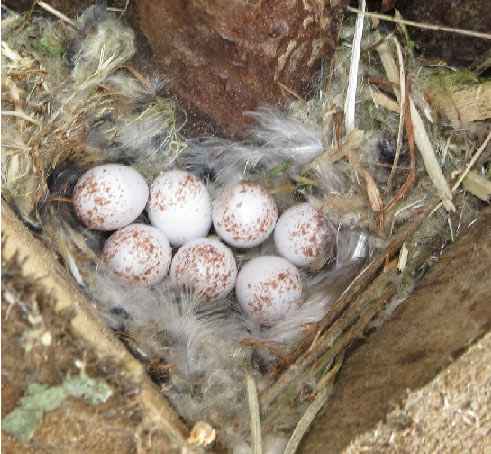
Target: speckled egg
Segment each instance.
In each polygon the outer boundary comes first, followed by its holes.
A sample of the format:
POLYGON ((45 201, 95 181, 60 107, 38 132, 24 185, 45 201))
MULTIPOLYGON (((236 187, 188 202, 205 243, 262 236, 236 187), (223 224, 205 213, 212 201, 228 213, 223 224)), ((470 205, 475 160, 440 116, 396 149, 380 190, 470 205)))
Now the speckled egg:
POLYGON ((259 324, 269 326, 283 318, 287 312, 295 307, 299 303, 302 296, 302 281, 298 269, 284 258, 273 256, 263 256, 251 260, 244 265, 240 271, 237 278, 235 288, 237 299, 244 313, 259 324))
POLYGON ((143 211, 148 200, 149 192, 148 186, 143 177, 131 167, 117 164, 108 164, 92 168, 80 177, 74 189, 73 198, 73 205, 77 215, 84 225, 91 229, 100 230, 116 230, 133 222, 143 211))
POLYGON ((216 232, 226 243, 238 248, 252 248, 264 242, 272 233, 278 217, 278 210, 274 199, 268 191, 259 184, 247 182, 237 184, 226 187, 218 196, 213 205, 213 222, 216 232))
POLYGON ((172 252, 168 241, 163 232, 153 227, 142 224, 132 224, 117 231, 106 240, 103 250, 103 257, 108 265, 122 280, 131 285, 148 286, 155 284, 162 280, 168 272, 172 256, 172 252))
POLYGON ((191 240, 204 237, 208 234, 211 226, 211 202, 208 191, 204 183, 197 177, 185 171, 173 170, 162 174, 151 184, 150 197, 147 209, 150 221, 156 227, 163 231, 173 246, 180 246, 191 240))
POLYGON ((274 234, 274 241, 279 254, 287 259, 292 263, 299 267, 307 267, 324 261, 333 253, 335 242, 335 233, 326 220, 321 211, 314 208, 308 203, 303 203, 291 207, 284 212, 280 217, 276 226, 274 234))
POLYGON ((211 238, 203 238, 190 241, 178 250, 173 259, 171 264, 170 275, 173 282, 177 285, 191 289, 207 301, 223 298, 233 289, 237 273, 237 269, 234 257, 231 250, 218 240, 211 238))

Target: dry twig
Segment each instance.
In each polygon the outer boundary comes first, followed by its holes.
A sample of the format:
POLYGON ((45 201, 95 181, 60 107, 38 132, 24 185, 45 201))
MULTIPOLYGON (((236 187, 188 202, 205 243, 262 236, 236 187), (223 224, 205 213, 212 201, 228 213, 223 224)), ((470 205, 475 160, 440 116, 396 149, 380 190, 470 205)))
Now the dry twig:
MULTIPOLYGON (((384 21, 393 22, 404 25, 414 27, 438 31, 449 32, 484 39, 491 40, 491 34, 487 33, 478 32, 470 30, 448 27, 402 19, 400 19, 390 16, 377 13, 367 12, 363 12, 366 16, 376 18, 384 21)), ((359 9, 347 6, 347 10, 353 13, 359 14, 362 13, 359 9)))
POLYGON ((47 3, 43 1, 39 1, 35 3, 43 9, 58 18, 63 22, 65 23, 77 31, 79 31, 79 29, 74 21, 61 12, 56 9, 47 3))
MULTIPOLYGON (((454 193, 459 187, 469 172, 475 164, 488 145, 491 140, 491 131, 471 159, 465 170, 462 173, 452 188, 452 193, 454 193)), ((443 203, 441 201, 433 210, 431 214, 435 213, 439 209, 442 207, 443 203)))

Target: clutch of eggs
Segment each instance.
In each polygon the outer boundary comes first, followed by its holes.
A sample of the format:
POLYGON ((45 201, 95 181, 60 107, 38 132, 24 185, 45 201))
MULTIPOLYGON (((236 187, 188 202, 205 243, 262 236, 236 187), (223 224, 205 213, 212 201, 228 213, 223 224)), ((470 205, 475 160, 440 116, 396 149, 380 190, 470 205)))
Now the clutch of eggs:
POLYGON ((188 288, 206 301, 225 298, 235 288, 236 297, 244 313, 260 325, 269 326, 282 318, 302 300, 302 280, 297 267, 308 267, 320 260, 331 252, 334 244, 334 233, 322 214, 307 203, 295 205, 284 212, 278 220, 278 211, 275 201, 269 192, 257 183, 243 182, 224 188, 212 205, 206 186, 199 178, 187 172, 176 170, 165 172, 155 179, 149 190, 143 177, 131 167, 113 164, 94 167, 81 177, 75 188, 73 199, 77 215, 87 227, 100 230, 117 230, 105 243, 103 254, 106 263, 122 280, 131 285, 154 285, 163 279, 170 270, 170 278, 176 286, 188 288), (252 248, 264 242, 274 230, 275 246, 282 257, 264 256, 253 259, 246 263, 238 273, 234 255, 231 249, 216 238, 207 238, 212 222, 216 232, 223 241, 236 248, 252 248), (131 224, 141 213, 146 204, 151 225, 131 224), (170 245, 180 247, 173 258, 170 245))
POLYGON ((115 230, 131 223, 144 211, 149 195, 149 189, 143 177, 131 167, 117 164, 108 164, 95 167, 89 170, 80 177, 74 189, 73 198, 73 204, 78 217, 86 227, 96 230, 115 230))
POLYGON ((148 286, 158 283, 167 275, 171 260, 171 248, 165 235, 159 230, 151 226, 140 224, 131 224, 117 231, 106 240, 103 250, 103 257, 109 267, 127 284, 138 286, 148 286))

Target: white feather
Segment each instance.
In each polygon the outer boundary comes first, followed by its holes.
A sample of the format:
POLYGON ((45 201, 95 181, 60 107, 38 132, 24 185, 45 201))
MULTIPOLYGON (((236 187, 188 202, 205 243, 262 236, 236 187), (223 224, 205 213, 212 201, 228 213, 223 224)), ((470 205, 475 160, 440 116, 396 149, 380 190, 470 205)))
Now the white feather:
POLYGON ((219 186, 238 182, 244 179, 252 179, 264 176, 264 172, 271 173, 283 167, 290 173, 296 173, 303 166, 319 156, 323 149, 320 137, 320 129, 307 126, 298 120, 290 118, 276 110, 263 108, 255 112, 247 113, 257 121, 257 126, 253 128, 247 141, 239 142, 214 138, 192 143, 189 148, 181 157, 180 163, 193 173, 212 175, 219 186))

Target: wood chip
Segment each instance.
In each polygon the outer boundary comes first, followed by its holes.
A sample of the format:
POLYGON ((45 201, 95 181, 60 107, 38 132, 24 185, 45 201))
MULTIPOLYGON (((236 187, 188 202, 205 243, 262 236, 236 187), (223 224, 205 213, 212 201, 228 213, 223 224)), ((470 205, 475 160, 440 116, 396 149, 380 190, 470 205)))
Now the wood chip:
POLYGON ((399 104, 389 97, 382 92, 374 88, 373 87, 370 91, 371 96, 374 103, 377 107, 379 106, 383 107, 388 110, 399 114, 399 104))
POLYGON ((462 182, 464 189, 469 192, 483 201, 488 202, 491 200, 491 181, 478 173, 474 171, 469 171, 469 172, 462 182))
POLYGON ((366 187, 368 195, 369 201, 371 207, 374 212, 379 212, 383 210, 383 202, 381 197, 380 192, 373 178, 367 170, 361 169, 360 171, 366 183, 366 187))
POLYGON ((401 248, 397 265, 397 268, 399 272, 403 272, 406 267, 408 255, 408 250, 406 246, 405 242, 404 242, 401 248))
POLYGON ((194 446, 204 447, 208 446, 214 442, 216 437, 216 431, 211 425, 204 421, 197 421, 193 427, 187 440, 188 443, 194 446))

